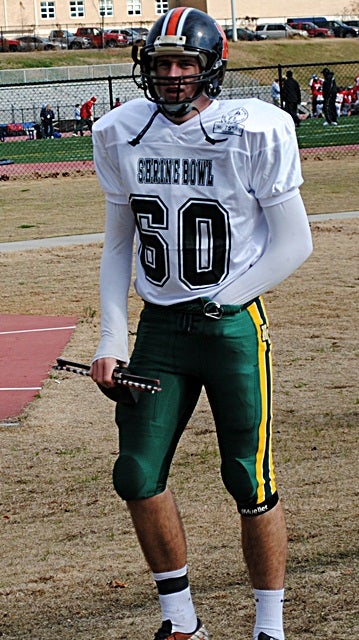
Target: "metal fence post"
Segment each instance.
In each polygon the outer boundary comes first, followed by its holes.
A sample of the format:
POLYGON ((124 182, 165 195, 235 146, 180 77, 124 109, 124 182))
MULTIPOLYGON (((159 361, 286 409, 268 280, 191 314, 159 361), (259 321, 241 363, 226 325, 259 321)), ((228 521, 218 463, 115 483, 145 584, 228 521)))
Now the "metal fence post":
POLYGON ((282 87, 283 76, 282 72, 283 68, 281 64, 278 64, 278 78, 280 90, 280 105, 283 110, 283 103, 284 105, 283 96, 283 85, 282 87))
POLYGON ((112 77, 110 76, 108 76, 108 83, 109 95, 109 99, 110 109, 112 109, 114 105, 113 96, 113 88, 112 77))

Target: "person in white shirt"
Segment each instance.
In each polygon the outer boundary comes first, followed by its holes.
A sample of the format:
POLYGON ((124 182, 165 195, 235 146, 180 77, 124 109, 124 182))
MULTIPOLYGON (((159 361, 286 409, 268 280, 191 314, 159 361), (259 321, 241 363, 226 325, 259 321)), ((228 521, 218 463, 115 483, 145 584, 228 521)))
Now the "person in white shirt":
POLYGON ((162 391, 156 395, 142 394, 137 402, 116 404, 116 421, 119 428, 120 452, 113 471, 115 489, 128 506, 140 544, 158 589, 162 621, 154 640, 208 640, 208 631, 197 615, 190 591, 184 527, 167 481, 176 447, 204 386, 217 429, 223 483, 235 501, 241 518, 242 545, 256 604, 253 640, 284 640, 283 609, 287 538, 283 511, 276 484, 272 451, 272 383, 271 340, 262 295, 293 273, 309 256, 313 248, 307 216, 299 190, 302 180, 294 123, 287 113, 257 99, 218 100, 229 52, 223 29, 209 16, 193 8, 171 9, 155 23, 138 55, 134 49, 134 78, 146 95, 104 115, 93 126, 94 159, 98 179, 106 195, 106 227, 100 277, 101 309, 101 339, 91 367, 93 381, 112 389, 114 367, 120 362, 136 374, 160 378, 162 391), (136 241, 136 292, 144 300, 133 353, 128 353, 127 301, 132 275, 132 257, 136 241))
POLYGON ((279 107, 281 106, 280 95, 280 88, 279 79, 275 78, 271 86, 271 95, 272 101, 275 106, 279 107))
POLYGON ((79 135, 80 131, 81 116, 80 113, 80 103, 78 103, 75 105, 74 112, 74 119, 75 121, 74 126, 74 130, 73 135, 79 135))

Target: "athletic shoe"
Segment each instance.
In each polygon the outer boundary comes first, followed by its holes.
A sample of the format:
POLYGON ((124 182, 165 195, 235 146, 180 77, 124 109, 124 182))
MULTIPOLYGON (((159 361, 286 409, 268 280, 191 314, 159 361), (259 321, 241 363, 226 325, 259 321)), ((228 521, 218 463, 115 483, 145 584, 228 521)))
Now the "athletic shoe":
POLYGON ((332 122, 331 125, 337 126, 339 124, 336 122, 332 122))
POLYGON ((261 632, 258 636, 258 640, 278 640, 270 636, 263 632, 261 632))
POLYGON ((329 122, 325 121, 323 122, 323 126, 328 126, 329 124, 329 122))
POLYGON ((180 632, 172 632, 172 624, 170 620, 164 621, 161 627, 155 635, 154 640, 209 640, 208 632, 204 626, 198 618, 198 622, 196 630, 192 634, 188 634, 180 632))

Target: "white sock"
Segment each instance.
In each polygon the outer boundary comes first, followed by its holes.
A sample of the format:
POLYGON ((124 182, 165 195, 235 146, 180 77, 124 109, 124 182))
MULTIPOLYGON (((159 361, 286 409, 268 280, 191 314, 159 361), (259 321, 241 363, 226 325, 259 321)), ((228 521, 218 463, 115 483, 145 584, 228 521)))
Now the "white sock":
POLYGON ((172 624, 172 632, 176 631, 184 633, 191 633, 196 629, 197 623, 197 618, 192 600, 190 589, 187 576, 187 564, 182 569, 159 573, 153 573, 153 577, 156 582, 159 593, 159 598, 162 615, 162 620, 170 620, 172 624), (181 582, 182 577, 183 588, 171 592, 171 581, 181 582), (166 589, 160 583, 167 580, 166 589), (165 590, 167 593, 160 593, 165 590))
POLYGON ((276 640, 285 640, 283 625, 283 613, 284 589, 278 590, 262 590, 254 589, 254 597, 256 605, 256 619, 253 636, 254 640, 258 640, 258 636, 260 632, 264 632, 272 638, 276 640))

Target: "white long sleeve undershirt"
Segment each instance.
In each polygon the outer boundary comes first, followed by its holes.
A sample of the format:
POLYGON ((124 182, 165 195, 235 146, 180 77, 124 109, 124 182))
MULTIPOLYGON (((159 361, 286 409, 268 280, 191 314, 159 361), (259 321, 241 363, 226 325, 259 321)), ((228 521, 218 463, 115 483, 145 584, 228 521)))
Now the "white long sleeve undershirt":
POLYGON ((312 239, 307 215, 300 193, 282 203, 264 207, 263 211, 267 221, 269 229, 270 241, 263 254, 253 266, 235 281, 222 288, 220 293, 215 296, 215 300, 220 304, 242 304, 262 294, 281 282, 294 272, 309 256, 312 251, 312 239))
POLYGON ((129 205, 120 205, 107 201, 106 212, 105 238, 100 270, 101 331, 101 339, 94 357, 93 361, 107 357, 113 357, 122 362, 128 362, 128 293, 131 281, 135 224, 133 215, 129 205))

